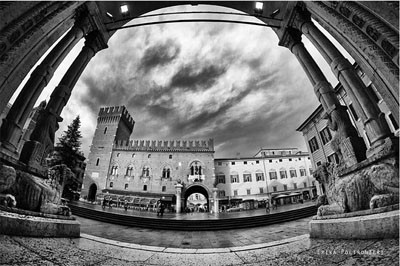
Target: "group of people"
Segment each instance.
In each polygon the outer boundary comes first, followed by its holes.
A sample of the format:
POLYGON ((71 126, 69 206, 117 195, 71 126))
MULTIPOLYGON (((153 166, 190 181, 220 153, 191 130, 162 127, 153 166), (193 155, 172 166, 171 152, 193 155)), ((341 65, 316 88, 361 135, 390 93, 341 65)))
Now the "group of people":
MULTIPOLYGON (((266 212, 269 213, 271 209, 270 210, 271 206, 270 208, 270 202, 268 198, 266 201, 266 212)), ((273 200, 272 203, 272 210, 277 209, 277 204, 276 200, 273 200)))
MULTIPOLYGON (((159 200, 156 205, 157 211, 157 216, 163 216, 166 207, 165 204, 160 200, 159 200)), ((112 204, 114 203, 112 199, 110 198, 108 201, 105 197, 102 202, 102 209, 104 210, 107 205, 110 208, 112 208, 112 204)), ((124 204, 123 202, 123 206, 125 210, 126 212, 128 208, 128 202, 125 198, 124 204)))

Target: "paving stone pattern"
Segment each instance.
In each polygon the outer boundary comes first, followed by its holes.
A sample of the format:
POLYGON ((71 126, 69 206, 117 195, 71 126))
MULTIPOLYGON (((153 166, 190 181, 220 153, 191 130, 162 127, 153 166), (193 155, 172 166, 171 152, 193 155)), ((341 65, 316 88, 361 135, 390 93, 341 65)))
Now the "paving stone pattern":
POLYGON ((398 239, 378 240, 318 240, 310 239, 308 235, 304 235, 282 241, 271 242, 267 244, 218 249, 207 249, 206 251, 199 249, 183 249, 159 248, 155 250, 142 246, 98 238, 84 237, 73 239, 67 239, 15 237, 0 235, 0 265, 134 265, 161 265, 185 266, 222 265, 249 265, 254 266, 277 265, 305 265, 309 266, 320 265, 399 265, 399 246, 398 239))

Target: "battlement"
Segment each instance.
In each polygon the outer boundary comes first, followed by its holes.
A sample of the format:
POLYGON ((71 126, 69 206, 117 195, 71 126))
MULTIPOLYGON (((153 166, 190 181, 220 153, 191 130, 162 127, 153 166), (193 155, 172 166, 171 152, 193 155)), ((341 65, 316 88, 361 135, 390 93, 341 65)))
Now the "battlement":
POLYGON ((132 129, 135 123, 134 119, 132 118, 125 106, 113 106, 111 107, 101 107, 98 116, 98 122, 108 122, 116 120, 116 118, 121 117, 121 121, 122 120, 127 123, 127 125, 132 129))
POLYGON ((214 152, 214 143, 213 139, 209 139, 208 141, 204 140, 171 140, 167 141, 163 140, 132 140, 128 141, 124 140, 118 140, 115 142, 114 149, 118 150, 141 151, 153 151, 170 152, 174 151, 187 152, 214 152))

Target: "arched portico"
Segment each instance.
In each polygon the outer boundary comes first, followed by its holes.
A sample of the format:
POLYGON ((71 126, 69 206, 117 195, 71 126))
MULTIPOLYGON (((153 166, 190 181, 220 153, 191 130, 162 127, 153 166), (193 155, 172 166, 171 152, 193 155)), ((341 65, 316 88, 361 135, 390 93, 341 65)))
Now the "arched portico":
POLYGON ((184 201, 183 208, 184 210, 187 206, 187 203, 188 197, 194 193, 198 193, 203 195, 206 198, 207 202, 207 210, 210 210, 210 198, 213 196, 209 189, 204 185, 199 183, 195 183, 197 184, 192 184, 186 187, 182 192, 183 197, 182 197, 184 201))
MULTIPOLYGON (((279 45, 289 48, 299 61, 310 80, 329 120, 332 130, 336 131, 340 139, 338 150, 342 149, 343 162, 349 167, 382 151, 393 149, 381 146, 390 144, 391 133, 376 104, 366 92, 365 87, 349 63, 324 35, 313 24, 311 18, 317 21, 342 43, 358 64, 363 67, 382 94, 397 123, 399 122, 398 113, 399 78, 398 71, 398 24, 394 25, 388 16, 391 6, 380 7, 382 14, 376 13, 371 5, 355 2, 348 3, 332 2, 267 2, 235 1, 231 2, 201 2, 201 6, 208 4, 222 6, 238 10, 256 18, 268 25, 272 25, 279 38, 279 45), (355 132, 344 108, 339 102, 321 70, 301 42, 302 35, 309 38, 326 60, 352 100, 370 141, 371 147, 365 155, 365 145, 355 132)), ((88 63, 97 52, 106 48, 109 38, 120 28, 132 19, 152 11, 171 6, 188 4, 199 5, 200 2, 75 2, 60 1, 31 3, 15 2, 0 10, 0 16, 4 18, 4 23, 0 23, 0 32, 6 42, 0 42, 1 73, 0 80, 0 112, 3 110, 23 78, 39 59, 62 34, 67 33, 33 72, 27 84, 19 94, 16 101, 1 126, 1 152, 34 168, 41 168, 45 158, 54 145, 54 134, 61 119, 60 115, 77 81, 88 63), (21 133, 21 125, 25 124, 28 115, 40 94, 61 62, 76 43, 84 37, 86 41, 85 45, 53 92, 47 105, 41 114, 29 141, 25 144, 21 157, 15 152, 21 133), (125 11, 120 9, 125 4, 125 11)))

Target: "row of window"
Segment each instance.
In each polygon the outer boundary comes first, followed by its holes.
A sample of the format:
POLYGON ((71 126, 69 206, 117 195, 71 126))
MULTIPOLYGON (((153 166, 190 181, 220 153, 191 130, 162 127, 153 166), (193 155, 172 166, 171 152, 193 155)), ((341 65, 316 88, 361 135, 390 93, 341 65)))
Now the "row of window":
MULTIPOLYGON (((251 173, 244 173, 243 176, 243 181, 244 183, 248 182, 252 182, 252 177, 251 173)), ((231 176, 230 174, 230 179, 231 183, 238 183, 240 182, 239 175, 237 174, 232 174, 231 176)), ((225 175, 221 174, 216 175, 217 183, 226 183, 225 175)), ((256 174, 255 172, 256 181, 265 181, 264 174, 264 173, 257 172, 256 174)), ((268 172, 270 180, 278 179, 277 176, 278 176, 276 171, 272 170, 268 172)), ((287 171, 283 169, 279 171, 280 179, 284 179, 288 178, 287 171)), ((291 178, 293 178, 297 177, 297 171, 294 169, 290 169, 289 172, 291 178)), ((301 178, 302 177, 307 175, 306 169, 302 168, 299 169, 300 173, 301 178)), ((311 176, 312 173, 312 169, 309 169, 310 173, 311 176)))
MULTIPOLYGON (((166 192, 166 186, 162 186, 161 188, 161 192, 166 192)), ((147 191, 148 186, 147 185, 143 185, 143 191, 147 191)), ((113 188, 114 187, 114 183, 112 182, 110 182, 109 185, 110 188, 113 188)), ((128 190, 129 184, 126 183, 124 186, 125 191, 127 188, 128 190)))
MULTIPOLYGON (((326 127, 324 129, 319 132, 320 137, 323 144, 324 145, 331 141, 332 137, 330 130, 326 127)), ((318 150, 319 148, 318 142, 315 136, 308 141, 310 149, 310 150, 312 153, 318 150)))
MULTIPOLYGON (((271 159, 267 159, 269 160, 265 160, 265 162, 272 163, 273 163, 273 160, 271 159)), ((229 163, 232 165, 236 165, 238 162, 233 161, 229 163)), ((277 159, 279 160, 275 160, 275 162, 284 162, 282 161, 286 159, 277 159)), ((247 161, 243 161, 243 164, 246 165, 250 162, 247 161)), ((222 164, 222 162, 217 162, 218 166, 221 166, 222 164)), ((289 158, 286 160, 290 161, 293 161, 293 158, 289 158)), ((258 160, 255 161, 256 164, 260 164, 260 161, 258 160)), ((300 162, 302 158, 298 157, 300 158, 297 158, 300 162)), ((310 160, 310 157, 308 157, 308 160, 310 160)), ((253 163, 251 160, 250 163, 253 163)))
MULTIPOLYGON (((218 192, 218 196, 221 197, 225 197, 226 193, 224 190, 219 190, 218 192)), ((264 187, 259 187, 259 194, 263 194, 265 192, 264 187)), ((246 195, 251 195, 251 189, 250 188, 246 189, 246 195)), ((278 192, 278 187, 276 186, 272 186, 273 192, 278 192)), ((238 190, 233 190, 233 196, 238 196, 238 190)), ((287 184, 283 185, 283 191, 284 191, 288 190, 288 186, 286 185, 287 184)), ((298 188, 297 183, 293 183, 293 189, 297 189, 298 188)), ((303 187, 305 188, 307 187, 307 183, 305 182, 303 182, 303 187)), ((312 186, 315 186, 315 181, 312 181, 312 186)))
MULTIPOLYGON (((171 168, 169 167, 164 167, 162 171, 162 177, 165 178, 170 178, 171 176, 171 168)), ((149 177, 150 175, 150 168, 146 166, 142 168, 142 177, 149 177)), ((110 170, 110 175, 118 175, 118 166, 112 166, 110 170)), ((127 176, 133 177, 133 167, 131 166, 129 167, 127 167, 125 174, 127 176)))

